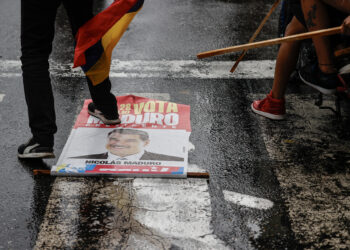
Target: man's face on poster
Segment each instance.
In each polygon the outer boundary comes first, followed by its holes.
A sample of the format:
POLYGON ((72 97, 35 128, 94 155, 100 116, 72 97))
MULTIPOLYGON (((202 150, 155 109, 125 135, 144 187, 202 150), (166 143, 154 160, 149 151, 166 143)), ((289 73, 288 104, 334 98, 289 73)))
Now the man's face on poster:
POLYGON ((125 134, 113 133, 109 135, 106 147, 109 152, 113 154, 118 156, 123 157, 139 153, 141 151, 142 151, 145 146, 148 145, 149 141, 143 141, 140 137, 140 135, 134 134, 125 134))

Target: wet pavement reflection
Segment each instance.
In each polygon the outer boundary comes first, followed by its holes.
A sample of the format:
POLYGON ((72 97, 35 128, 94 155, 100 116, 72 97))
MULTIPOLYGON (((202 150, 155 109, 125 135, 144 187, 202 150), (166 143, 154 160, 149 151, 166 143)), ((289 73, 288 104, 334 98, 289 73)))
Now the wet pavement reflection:
MULTIPOLYGON (((105 249, 123 248, 192 249, 289 249, 333 247, 346 245, 349 241, 349 161, 349 104, 344 104, 344 119, 339 123, 331 112, 314 107, 314 91, 296 82, 289 88, 287 109, 290 114, 286 121, 275 123, 253 115, 249 106, 252 101, 270 91, 272 79, 203 78, 143 77, 128 78, 114 77, 112 91, 115 95, 132 94, 143 96, 151 93, 159 99, 191 105, 191 124, 193 129, 190 140, 194 148, 188 155, 191 168, 210 172, 210 180, 156 180, 96 178, 57 178, 46 176, 33 176, 32 169, 49 169, 58 159, 39 161, 19 161, 16 156, 17 146, 29 138, 28 120, 19 68, 11 75, 2 75, 6 69, 0 69, 0 94, 4 95, 0 104, 0 128, 1 134, 0 151, 2 158, 0 181, 1 217, 0 249, 88 248, 105 249), (256 209, 229 202, 225 198, 225 192, 234 192, 268 200, 275 205, 270 209, 256 209)), ((248 40, 271 5, 273 1, 199 0, 149 0, 132 23, 115 50, 114 59, 125 61, 146 60, 195 60, 197 52, 244 43, 248 40)), ((55 72, 52 78, 59 131, 55 141, 55 155, 59 156, 70 132, 76 116, 89 93, 83 76, 71 77, 71 69, 67 64, 73 60, 73 37, 63 8, 57 14, 56 33, 51 61, 55 72)), ((0 4, 1 37, 0 58, 4 65, 19 61, 19 17, 20 3, 9 0, 2 0, 0 4)), ((277 46, 250 51, 245 60, 263 60, 276 58, 277 46)), ((278 10, 262 30, 259 40, 277 37, 278 10)), ((203 61, 233 61, 237 55, 227 55, 203 61)), ((103 9, 112 1, 95 1, 95 12, 103 9)), ((333 100, 326 98, 325 102, 333 106, 333 100)))

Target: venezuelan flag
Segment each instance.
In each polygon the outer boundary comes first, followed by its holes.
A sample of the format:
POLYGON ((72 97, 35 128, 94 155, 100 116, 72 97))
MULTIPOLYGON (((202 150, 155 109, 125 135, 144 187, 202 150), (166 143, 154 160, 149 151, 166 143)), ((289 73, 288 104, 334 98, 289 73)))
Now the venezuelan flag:
POLYGON ((109 7, 84 24, 78 31, 76 35, 76 44, 74 58, 74 67, 83 66, 81 67, 94 86, 104 81, 109 75, 113 48, 115 47, 130 23, 134 17, 142 7, 144 0, 115 0, 109 7))

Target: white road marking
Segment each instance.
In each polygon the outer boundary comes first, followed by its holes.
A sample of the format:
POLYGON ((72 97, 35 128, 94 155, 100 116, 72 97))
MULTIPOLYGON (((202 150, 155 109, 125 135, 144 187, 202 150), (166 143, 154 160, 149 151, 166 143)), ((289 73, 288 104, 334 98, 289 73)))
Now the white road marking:
POLYGON ((267 199, 255 197, 253 196, 242 194, 230 191, 224 190, 223 192, 225 200, 232 203, 242 206, 247 206, 245 207, 260 209, 264 209, 264 210, 272 208, 274 204, 273 202, 267 199))
MULTIPOLYGON (((99 249, 111 249, 128 246, 134 249, 168 249, 175 247, 182 249, 230 249, 213 232, 211 225, 211 203, 207 180, 203 179, 151 179, 143 178, 129 179, 95 180, 87 178, 71 178, 59 177, 55 181, 36 244, 35 249, 50 248, 80 248, 79 243, 84 243, 84 236, 81 231, 90 233, 87 237, 94 243, 89 247, 99 249), (81 228, 80 222, 88 223, 88 229, 81 228), (110 212, 104 212, 107 206, 110 212), (90 206, 95 210, 88 211, 90 206), (100 230, 106 232, 101 235, 100 230), (85 208, 87 201, 89 206, 85 208)), ((204 171, 197 166, 189 164, 189 171, 204 171)))
POLYGON ((77 179, 74 181, 68 181, 62 178, 57 178, 54 183, 46 209, 44 219, 40 227, 40 231, 34 249, 42 249, 42 246, 48 243, 48 245, 53 244, 56 246, 60 246, 73 247, 70 244, 66 245, 66 241, 70 243, 76 241, 79 224, 74 222, 78 221, 79 217, 81 198, 87 188, 85 182, 81 179, 77 179), (79 196, 79 200, 75 198, 79 196), (64 239, 60 236, 64 235, 64 239))
POLYGON ((188 149, 189 153, 190 151, 194 151, 195 149, 195 145, 189 141, 188 149))
POLYGON ((5 96, 5 94, 1 94, 0 92, 0 102, 2 102, 5 96))
POLYGON ((339 68, 339 73, 342 74, 346 74, 350 73, 350 64, 348 64, 344 66, 340 69, 339 68))
POLYGON ((207 181, 200 179, 173 180, 157 179, 135 179, 133 185, 135 189, 138 209, 135 214, 135 218, 146 227, 150 229, 154 232, 159 232, 166 240, 182 249, 228 249, 223 242, 214 234, 210 224, 211 218, 211 208, 210 195, 208 189, 207 181))
MULTIPOLYGON (((230 61, 212 61, 190 60, 137 60, 127 61, 113 60, 111 66, 110 77, 115 78, 186 78, 209 79, 260 79, 273 78, 275 65, 275 60, 260 60, 242 61, 234 74, 230 73, 229 71, 234 62, 230 61)), ((52 76, 71 77, 84 77, 82 70, 80 68, 72 69, 72 64, 62 64, 52 61, 50 63, 50 71, 52 76)), ((20 61, 16 60, 0 60, 0 77, 19 77, 22 75, 20 67, 21 65, 20 61)))

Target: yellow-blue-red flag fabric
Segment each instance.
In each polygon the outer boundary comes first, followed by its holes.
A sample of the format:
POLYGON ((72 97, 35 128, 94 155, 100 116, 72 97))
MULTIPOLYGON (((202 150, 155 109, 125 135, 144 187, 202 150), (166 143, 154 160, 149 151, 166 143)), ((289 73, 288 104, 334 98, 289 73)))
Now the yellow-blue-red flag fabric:
POLYGON ((110 6, 87 22, 79 29, 75 38, 76 42, 74 58, 74 67, 83 66, 81 67, 94 86, 104 81, 109 76, 112 53, 113 49, 118 42, 132 20, 137 13, 142 7, 144 0, 115 0, 110 6))

